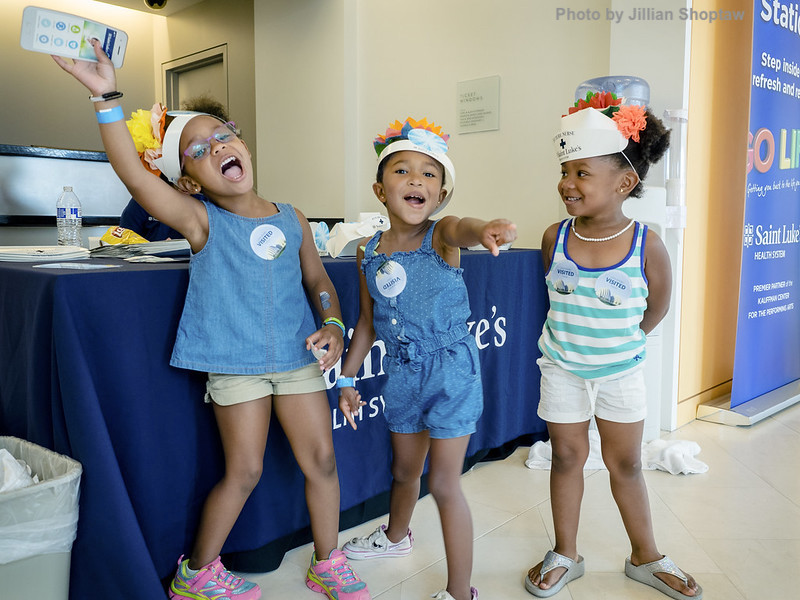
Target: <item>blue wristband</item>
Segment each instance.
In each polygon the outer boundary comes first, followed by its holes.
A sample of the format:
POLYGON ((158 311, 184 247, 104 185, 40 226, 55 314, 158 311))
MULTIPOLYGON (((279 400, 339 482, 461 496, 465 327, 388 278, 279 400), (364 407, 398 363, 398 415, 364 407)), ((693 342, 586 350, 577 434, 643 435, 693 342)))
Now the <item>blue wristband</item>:
POLYGON ((355 381, 353 377, 348 377, 340 376, 337 380, 336 384, 337 388, 350 387, 355 387, 355 381))
POLYGON ((335 317, 327 317, 323 322, 323 326, 330 325, 332 324, 337 326, 342 332, 342 336, 346 336, 346 330, 344 325, 342 321, 335 317))
POLYGON ((124 120, 125 116, 121 106, 119 105, 110 109, 103 109, 96 112, 96 117, 99 124, 106 124, 124 120))

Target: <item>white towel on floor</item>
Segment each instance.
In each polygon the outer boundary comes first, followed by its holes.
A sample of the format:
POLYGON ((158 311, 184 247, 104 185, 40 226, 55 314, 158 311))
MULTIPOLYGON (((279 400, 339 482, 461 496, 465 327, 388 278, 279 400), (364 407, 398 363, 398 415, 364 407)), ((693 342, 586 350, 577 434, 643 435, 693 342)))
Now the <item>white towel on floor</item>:
MULTIPOLYGON (((682 474, 705 473, 709 466, 694 457, 701 451, 699 445, 695 442, 684 440, 664 440, 659 439, 642 444, 642 468, 649 470, 661 470, 674 474, 682 474)), ((552 451, 549 440, 548 442, 536 442, 530 449, 528 457, 525 463, 528 468, 535 469, 551 469, 552 451)), ((599 432, 591 428, 589 432, 590 451, 584 469, 605 469, 601 454, 599 432)))

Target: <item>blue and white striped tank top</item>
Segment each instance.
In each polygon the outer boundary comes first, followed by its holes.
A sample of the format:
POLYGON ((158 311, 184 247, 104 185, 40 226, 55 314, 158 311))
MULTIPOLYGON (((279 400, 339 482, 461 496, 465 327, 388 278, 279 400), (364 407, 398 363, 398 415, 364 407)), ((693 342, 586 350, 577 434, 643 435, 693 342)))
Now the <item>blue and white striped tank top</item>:
POLYGON ((646 334, 639 328, 647 304, 648 288, 643 266, 644 248, 648 227, 636 221, 633 242, 627 256, 618 264, 603 269, 587 269, 576 264, 567 253, 566 241, 572 220, 567 218, 560 225, 552 260, 546 276, 550 306, 538 345, 542 354, 566 370, 582 378, 595 380, 612 378, 624 372, 642 365, 645 357, 646 334))

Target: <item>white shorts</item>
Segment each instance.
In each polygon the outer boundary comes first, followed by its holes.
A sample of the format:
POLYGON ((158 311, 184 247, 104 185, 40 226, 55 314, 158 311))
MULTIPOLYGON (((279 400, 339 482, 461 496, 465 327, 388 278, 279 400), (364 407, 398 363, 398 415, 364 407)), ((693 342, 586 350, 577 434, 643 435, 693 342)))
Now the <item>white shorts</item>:
POLYGON ((539 417, 548 422, 557 423, 577 423, 587 421, 594 415, 604 420, 620 423, 633 423, 643 420, 647 414, 646 393, 643 370, 638 368, 632 372, 629 371, 614 379, 597 381, 583 379, 565 370, 546 357, 542 357, 537 360, 541 374, 540 397, 537 413, 539 417))

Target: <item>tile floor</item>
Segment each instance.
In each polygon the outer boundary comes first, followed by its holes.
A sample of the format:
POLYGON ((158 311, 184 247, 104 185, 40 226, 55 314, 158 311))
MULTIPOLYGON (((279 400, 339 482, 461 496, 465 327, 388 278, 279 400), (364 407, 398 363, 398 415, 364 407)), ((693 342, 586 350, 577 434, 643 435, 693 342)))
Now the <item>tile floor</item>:
MULTIPOLYGON (((800 598, 800 405, 795 405, 749 428, 736 428, 695 421, 663 437, 696 441, 702 449, 697 458, 710 465, 706 474, 674 476, 660 471, 645 471, 658 547, 699 580, 706 600, 795 600, 800 598)), ((529 470, 524 464, 528 448, 520 448, 504 461, 480 464, 463 476, 463 486, 472 510, 475 534, 473 582, 483 600, 530 600, 521 580, 529 567, 539 561, 553 542, 547 471, 529 470)), ((587 471, 578 547, 586 561, 586 574, 556 595, 556 600, 659 600, 667 596, 624 577, 623 564, 630 547, 610 492, 607 471, 587 471)), ((430 495, 419 501, 411 524, 417 541, 410 557, 355 563, 358 574, 367 582, 375 600, 423 600, 445 586, 445 565, 438 514, 430 495)), ((288 553, 277 571, 250 577, 262 586, 264 599, 320 600, 321 596, 307 589, 303 580, 312 548, 305 546, 288 553)), ((377 519, 341 533, 340 542, 372 531, 383 519, 377 519)))

